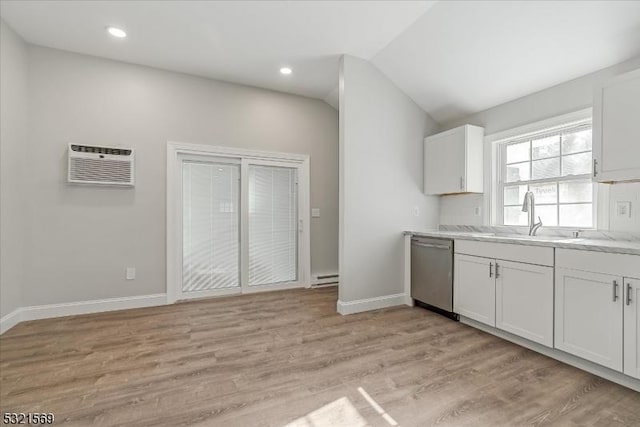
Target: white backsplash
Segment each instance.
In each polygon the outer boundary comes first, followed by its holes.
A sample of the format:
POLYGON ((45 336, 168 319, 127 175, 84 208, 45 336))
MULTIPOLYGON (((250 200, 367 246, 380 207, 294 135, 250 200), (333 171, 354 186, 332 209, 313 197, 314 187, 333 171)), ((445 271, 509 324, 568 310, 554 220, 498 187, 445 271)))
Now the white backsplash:
POLYGON ((609 186, 609 229, 612 231, 617 231, 640 232, 640 183, 623 183, 619 184, 614 184, 609 186), (617 213, 617 202, 630 202, 630 215, 626 216, 619 216, 617 213))
POLYGON ((480 226, 484 224, 483 199, 483 194, 464 194, 460 195, 440 196, 440 225, 475 225, 480 226), (480 209, 479 215, 476 215, 476 209, 480 209))

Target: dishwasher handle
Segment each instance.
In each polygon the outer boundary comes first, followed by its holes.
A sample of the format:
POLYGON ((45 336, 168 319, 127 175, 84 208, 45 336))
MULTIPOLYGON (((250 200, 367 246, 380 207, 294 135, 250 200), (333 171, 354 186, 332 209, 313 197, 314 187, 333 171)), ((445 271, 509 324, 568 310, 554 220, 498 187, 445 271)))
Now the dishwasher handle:
POLYGON ((423 243, 414 241, 411 242, 412 246, 416 246, 420 247, 431 248, 447 250, 451 249, 450 248, 450 246, 446 245, 440 245, 427 243, 423 243))

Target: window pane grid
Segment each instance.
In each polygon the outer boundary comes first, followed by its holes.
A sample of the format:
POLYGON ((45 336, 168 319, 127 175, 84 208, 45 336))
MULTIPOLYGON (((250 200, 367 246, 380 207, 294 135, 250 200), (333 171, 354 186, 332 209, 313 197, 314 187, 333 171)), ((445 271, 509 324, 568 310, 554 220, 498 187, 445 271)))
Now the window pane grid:
POLYGON ((590 174, 591 154, 591 140, 591 126, 582 125, 544 134, 533 135, 527 138, 522 138, 503 144, 500 157, 502 163, 499 179, 500 198, 502 206, 502 223, 506 225, 523 225, 521 211, 523 191, 533 191, 536 198, 536 207, 544 208, 539 210, 541 216, 546 212, 546 225, 561 227, 572 226, 593 227, 592 214, 593 207, 592 186, 590 174))
MULTIPOLYGON (((532 160, 534 162, 541 160, 556 159, 562 157, 558 155, 555 156, 539 157, 538 157, 532 160)), ((529 161, 525 162, 515 162, 518 163, 528 163, 529 161)), ((511 165, 514 163, 507 163, 507 165, 511 165)), ((579 154, 577 153, 570 153, 573 154, 579 154)))

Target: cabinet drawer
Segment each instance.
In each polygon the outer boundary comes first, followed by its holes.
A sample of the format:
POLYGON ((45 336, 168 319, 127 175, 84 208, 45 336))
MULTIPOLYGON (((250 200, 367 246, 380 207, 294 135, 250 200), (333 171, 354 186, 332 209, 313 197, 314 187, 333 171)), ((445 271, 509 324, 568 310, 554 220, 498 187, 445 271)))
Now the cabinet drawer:
POLYGON ((499 243, 495 243, 464 240, 455 240, 455 253, 512 261, 538 265, 550 266, 554 266, 554 248, 546 247, 499 243))
POLYGON ((556 249, 556 266, 558 267, 576 270, 594 272, 604 274, 610 274, 618 276, 636 277, 640 277, 640 256, 623 254, 615 254, 591 251, 568 249, 556 249))

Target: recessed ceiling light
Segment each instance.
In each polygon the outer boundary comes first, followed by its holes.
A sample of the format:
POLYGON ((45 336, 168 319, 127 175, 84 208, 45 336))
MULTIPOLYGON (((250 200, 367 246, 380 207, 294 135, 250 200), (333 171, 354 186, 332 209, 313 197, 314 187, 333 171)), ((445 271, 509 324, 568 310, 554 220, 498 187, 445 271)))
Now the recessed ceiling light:
POLYGON ((292 69, 288 67, 283 67, 280 69, 280 73, 284 75, 288 75, 292 73, 292 69))
POLYGON ((107 27, 107 30, 109 34, 117 38, 125 38, 127 35, 125 31, 119 28, 109 26, 111 27, 107 27))

